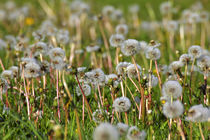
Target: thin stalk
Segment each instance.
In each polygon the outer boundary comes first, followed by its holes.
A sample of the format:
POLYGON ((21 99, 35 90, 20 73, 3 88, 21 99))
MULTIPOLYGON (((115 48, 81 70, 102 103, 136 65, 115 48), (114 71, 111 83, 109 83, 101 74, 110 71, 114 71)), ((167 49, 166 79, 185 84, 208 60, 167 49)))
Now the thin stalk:
POLYGON ((157 60, 155 60, 155 65, 158 78, 159 82, 159 87, 161 92, 162 85, 162 82, 160 76, 157 63, 157 60))
POLYGON ((151 96, 152 82, 152 78, 151 80, 152 76, 152 60, 150 60, 150 64, 149 73, 149 88, 148 86, 149 90, 149 92, 148 90, 149 94, 148 92, 149 96, 148 109, 150 109, 151 102, 152 102, 151 96))
POLYGON ((180 134, 182 138, 182 140, 185 140, 185 136, 183 131, 181 127, 181 120, 179 118, 177 121, 177 126, 179 127, 177 127, 180 134))
POLYGON ((57 78, 56 84, 57 98, 57 111, 59 119, 59 123, 60 121, 60 116, 61 118, 60 113, 60 108, 59 95, 59 72, 60 71, 56 70, 56 80, 57 78))
POLYGON ((81 131, 79 119, 77 110, 75 108, 74 111, 76 117, 77 129, 78 134, 79 138, 79 140, 82 140, 82 136, 81 131))
POLYGON ((199 128, 202 139, 203 140, 205 140, 205 138, 203 134, 201 123, 199 121, 199 128))

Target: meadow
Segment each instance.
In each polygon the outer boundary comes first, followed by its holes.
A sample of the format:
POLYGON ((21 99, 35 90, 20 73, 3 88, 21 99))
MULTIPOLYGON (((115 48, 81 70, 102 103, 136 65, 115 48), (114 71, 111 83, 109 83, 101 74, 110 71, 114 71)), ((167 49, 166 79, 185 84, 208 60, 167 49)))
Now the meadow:
POLYGON ((168 0, 73 0, 0 0, 0 139, 5 140, 19 139, 82 140, 177 140, 205 140, 210 139, 210 109, 209 105, 210 95, 210 21, 209 10, 210 2, 206 0, 168 0))

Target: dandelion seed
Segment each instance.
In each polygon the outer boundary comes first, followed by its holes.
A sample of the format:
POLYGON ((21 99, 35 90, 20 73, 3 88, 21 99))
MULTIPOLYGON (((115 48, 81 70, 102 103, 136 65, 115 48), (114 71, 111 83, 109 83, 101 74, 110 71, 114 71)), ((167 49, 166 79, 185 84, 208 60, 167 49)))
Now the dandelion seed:
POLYGON ((57 56, 58 57, 56 57, 51 60, 51 64, 52 68, 58 70, 62 70, 66 64, 65 63, 62 58, 57 56))
POLYGON ((120 34, 115 34, 111 35, 111 36, 109 40, 111 46, 114 47, 119 47, 123 44, 124 38, 124 36, 120 34))
POLYGON ((30 46, 31 51, 35 53, 33 53, 34 55, 35 56, 42 54, 45 55, 48 49, 48 47, 46 43, 42 42, 37 42, 37 43, 30 46))
POLYGON ((125 40, 121 47, 121 51, 124 55, 128 56, 132 56, 138 53, 140 50, 141 49, 140 44, 137 40, 133 39, 127 39, 129 40, 125 40))
POLYGON ((141 70, 141 68, 137 63, 136 66, 133 64, 130 64, 129 67, 128 65, 126 69, 128 77, 133 78, 137 78, 138 76, 138 74, 136 70, 136 67, 137 66, 139 73, 141 70))
MULTIPOLYGON (((85 84, 81 86, 83 91, 85 95, 85 96, 89 96, 91 93, 91 87, 87 84, 85 84)), ((77 86, 76 90, 77 96, 81 96, 82 94, 82 92, 79 86, 77 86)))
POLYGON ((207 22, 209 19, 209 12, 205 11, 204 11, 200 13, 200 18, 201 22, 207 22))
POLYGON ((179 100, 175 100, 177 101, 173 101, 172 103, 170 102, 166 102, 163 106, 163 114, 168 118, 176 118, 183 114, 184 110, 184 108, 182 104, 179 100))
POLYGON ((145 140, 147 134, 146 133, 143 129, 143 131, 141 131, 135 126, 133 126, 129 128, 127 135, 127 139, 130 140, 145 140))
POLYGON ((103 86, 105 83, 105 74, 104 73, 101 69, 97 68, 99 69, 95 69, 89 72, 88 72, 84 74, 88 77, 88 81, 95 86, 99 86, 97 85, 103 86))
POLYGON ((138 13, 140 9, 139 5, 135 4, 131 5, 129 7, 129 12, 133 14, 137 14, 138 13))
POLYGON ((201 68, 201 69, 205 69, 206 67, 206 69, 210 67, 210 56, 204 55, 202 55, 202 56, 198 58, 197 62, 197 66, 201 68))
POLYGON ((172 7, 172 3, 169 1, 161 3, 160 7, 160 11, 162 15, 167 15, 165 14, 171 13, 173 8, 172 7))
POLYGON ((102 10, 102 13, 104 16, 111 17, 111 16, 113 13, 115 9, 113 6, 107 5, 108 6, 104 6, 102 10))
POLYGON ((131 105, 131 104, 130 100, 126 97, 120 97, 116 99, 115 98, 113 105, 114 110, 118 112, 126 112, 130 109, 131 105))
POLYGON ((185 65, 180 61, 176 61, 172 62, 169 66, 169 70, 173 75, 175 73, 183 67, 185 65))
POLYGON ((162 90, 162 95, 170 98, 173 97, 175 99, 179 98, 182 94, 182 86, 178 83, 180 82, 174 81, 168 81, 164 83, 162 90))
POLYGON ((165 29, 169 32, 173 32, 177 31, 178 27, 178 22, 176 21, 170 20, 172 21, 166 21, 164 24, 165 29))
POLYGON ((186 118, 187 121, 198 122, 205 122, 209 120, 210 118, 210 109, 205 107, 204 108, 202 104, 198 105, 195 105, 190 108, 188 112, 188 116, 186 118))
POLYGON ((117 129, 115 127, 108 123, 102 123, 98 126, 97 126, 94 132, 93 136, 93 140, 119 140, 119 135, 117 129))
MULTIPOLYGON (((151 86, 153 87, 157 86, 158 82, 158 78, 156 76, 152 75, 151 76, 151 86)), ((146 86, 149 86, 149 82, 145 83, 148 85, 146 86)), ((149 79, 149 74, 147 77, 148 81, 149 79)))
POLYGON ((111 17, 112 20, 117 21, 121 20, 123 16, 123 14, 122 10, 118 9, 115 9, 112 14, 111 17))

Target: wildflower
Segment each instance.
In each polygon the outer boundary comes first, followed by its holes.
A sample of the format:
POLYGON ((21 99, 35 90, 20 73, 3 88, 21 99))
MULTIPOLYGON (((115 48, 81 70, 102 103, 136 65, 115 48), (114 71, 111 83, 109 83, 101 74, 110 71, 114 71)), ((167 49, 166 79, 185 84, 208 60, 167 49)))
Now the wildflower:
POLYGON ((48 47, 46 43, 42 42, 37 42, 37 43, 30 46, 32 53, 33 51, 34 56, 40 55, 41 54, 45 54, 47 51, 48 47))
POLYGON ((104 120, 105 122, 105 116, 108 116, 108 112, 105 110, 97 109, 94 113, 93 111, 92 117, 94 122, 99 123, 103 122, 104 120))
POLYGON ((197 62, 197 66, 203 69, 205 69, 206 67, 206 69, 210 67, 210 56, 204 55, 202 55, 202 56, 198 58, 197 62))
POLYGON ((65 51, 63 49, 59 48, 54 48, 49 51, 49 56, 51 60, 54 59, 58 58, 56 57, 64 58, 65 54, 65 51))
POLYGON ((57 70, 62 70, 64 68, 65 64, 64 60, 60 57, 56 57, 51 60, 51 64, 52 68, 56 69, 57 70))
POLYGON ((115 88, 117 88, 120 82, 120 81, 117 75, 115 74, 108 74, 110 75, 106 75, 106 84, 110 84, 115 88))
POLYGON ((161 96, 160 99, 161 103, 164 104, 167 102, 170 102, 170 98, 165 96, 161 96))
POLYGON ((112 14, 111 17, 111 19, 117 21, 122 19, 123 15, 123 14, 122 10, 118 9, 115 9, 112 14))
POLYGON ((164 25, 165 29, 169 32, 173 32, 177 31, 178 27, 178 22, 173 20, 169 21, 168 21, 164 23, 164 25))
POLYGON ((170 102, 166 102, 163 106, 163 114, 168 118, 176 118, 183 114, 184 110, 183 104, 178 100, 174 101, 172 103, 170 102))
POLYGON ((114 110, 118 112, 126 112, 130 109, 131 105, 131 104, 130 100, 126 97, 120 97, 116 99, 115 98, 113 105, 114 110))
POLYGON ((12 70, 5 70, 1 73, 1 77, 5 79, 12 79, 13 78, 13 74, 12 70))
POLYGON ((204 11, 200 13, 200 18, 201 22, 207 22, 209 19, 209 12, 204 11))
POLYGON ((210 118, 210 109, 205 107, 204 108, 202 104, 198 105, 195 105, 190 108, 188 112, 188 116, 186 118, 187 121, 198 122, 205 122, 209 120, 210 118))
POLYGON ((176 99, 182 95, 182 86, 178 83, 180 82, 174 81, 168 81, 164 83, 162 90, 162 95, 165 96, 170 97, 168 98, 174 97, 172 98, 176 99))
POLYGON ((117 74, 120 75, 124 75, 125 73, 125 71, 127 68, 131 63, 127 62, 120 62, 116 67, 117 74))
MULTIPOLYGON (((82 85, 81 86, 83 91, 85 95, 85 96, 89 96, 91 93, 91 88, 88 84, 84 84, 82 85)), ((77 96, 83 95, 82 94, 82 92, 79 86, 77 86, 76 90, 77 96)))
POLYGON ((87 52, 92 52, 97 51, 101 48, 97 45, 89 45, 91 46, 87 46, 86 49, 87 52))
POLYGON ((137 14, 138 13, 140 9, 139 5, 135 4, 131 5, 129 7, 129 12, 133 14, 137 14))
POLYGON ((0 93, 3 92, 1 93, 5 93, 9 87, 9 85, 6 79, 5 79, 1 77, 0 78, 0 93))
POLYGON ((146 52, 146 58, 152 60, 158 60, 160 58, 161 54, 159 49, 157 48, 149 47, 146 52))
POLYGON ((115 30, 117 34, 127 35, 128 31, 128 26, 125 24, 120 24, 116 26, 115 30))
POLYGON ((4 40, 0 39, 0 50, 6 48, 7 46, 7 44, 4 40))
POLYGON ((126 124, 122 123, 118 123, 116 127, 117 127, 118 131, 120 134, 120 136, 124 136, 127 132, 129 128, 130 127, 126 124))
POLYGON ((200 15, 198 13, 192 12, 191 12, 188 19, 188 22, 192 24, 193 23, 198 23, 200 20, 200 15))
POLYGON ((193 58, 198 58, 202 55, 202 51, 201 47, 197 45, 195 45, 191 46, 188 50, 188 52, 191 56, 192 55, 193 58))
POLYGON ((126 69, 128 77, 133 78, 137 78, 138 76, 138 74, 136 68, 137 66, 138 71, 140 72, 141 71, 141 67, 137 64, 136 66, 134 64, 130 64, 129 67, 128 65, 126 69))
POLYGON ((108 123, 102 123, 98 126, 97 126, 94 132, 93 136, 93 140, 119 140, 119 134, 116 128, 110 124, 108 123))
POLYGON ((172 62, 169 66, 169 71, 174 74, 176 72, 182 68, 183 67, 183 63, 180 61, 176 61, 172 62))
POLYGON ((132 56, 139 52, 141 48, 140 49, 140 45, 138 41, 134 39, 127 39, 129 40, 125 40, 121 47, 121 51, 124 55, 128 56, 132 56))
POLYGON ((119 47, 123 44, 124 38, 124 36, 120 34, 115 34, 111 35, 111 36, 109 40, 111 46, 114 47, 119 47))
POLYGON ((168 71, 168 66, 166 65, 159 65, 158 68, 159 69, 161 73, 166 74, 168 71))
POLYGON ((145 140, 147 134, 146 133, 143 129, 143 131, 141 131, 135 126, 133 126, 129 128, 127 135, 127 139, 130 140, 145 140))
POLYGON ((169 1, 161 3, 160 7, 160 11, 162 15, 167 15, 165 14, 171 13, 173 8, 172 7, 172 3, 169 1))
POLYGON ((142 52, 146 52, 148 48, 148 43, 145 41, 139 41, 141 49, 142 49, 142 52))
MULTIPOLYGON (((151 86, 153 87, 157 86, 158 82, 158 78, 156 76, 152 75, 151 76, 151 86)), ((149 81, 149 75, 147 77, 148 81, 149 81)), ((147 86, 149 86, 149 82, 148 82, 147 82, 147 86)))
POLYGON ((29 63, 25 65, 24 74, 25 78, 35 78, 39 76, 40 74, 40 67, 37 63, 33 62, 29 62, 29 63))
POLYGON ((179 61, 186 65, 187 64, 189 64, 192 60, 192 56, 188 54, 182 54, 179 59, 179 61))
POLYGON ((94 85, 95 86, 102 85, 102 87, 105 83, 105 74, 104 73, 101 69, 97 68, 99 69, 95 69, 89 72, 85 73, 85 74, 88 78, 90 83, 94 85))
POLYGON ((102 14, 107 17, 111 17, 112 13, 113 15, 114 10, 115 10, 113 6, 107 5, 108 6, 104 6, 102 10, 102 14))
POLYGON ((70 39, 69 38, 69 34, 68 30, 59 30, 56 35, 56 38, 59 43, 65 45, 68 43, 69 43, 70 39))
POLYGON ((37 61, 33 58, 30 58, 24 57, 25 58, 21 58, 21 62, 24 68, 25 66, 26 65, 31 62, 37 63, 35 62, 37 61))
POLYGON ((14 77, 17 77, 19 72, 19 68, 17 66, 13 66, 8 69, 11 70, 14 77))

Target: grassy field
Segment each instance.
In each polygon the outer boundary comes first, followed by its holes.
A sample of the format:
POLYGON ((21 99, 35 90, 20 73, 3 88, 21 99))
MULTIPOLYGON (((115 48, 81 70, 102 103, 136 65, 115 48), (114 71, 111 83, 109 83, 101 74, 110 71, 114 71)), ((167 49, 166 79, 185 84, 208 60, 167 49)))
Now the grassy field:
POLYGON ((107 140, 134 140, 155 139, 159 140, 166 139, 172 140, 179 139, 188 140, 209 139, 209 129, 210 111, 209 106, 210 46, 209 9, 210 3, 206 0, 188 0, 174 0, 168 1, 160 0, 86 0, 77 2, 65 0, 16 0, 12 1, 0 0, 0 70, 1 74, 0 81, 0 139, 34 139, 107 140), (162 14, 159 9, 163 10, 162 14))

